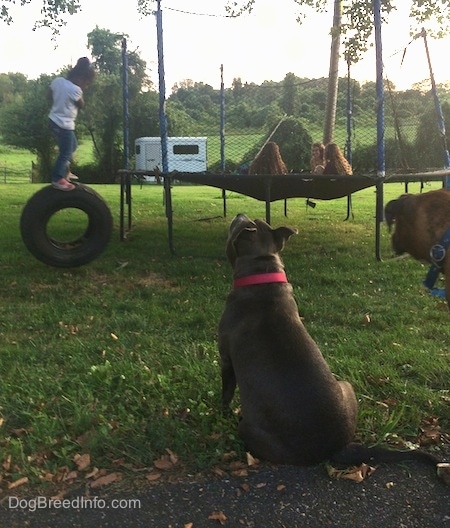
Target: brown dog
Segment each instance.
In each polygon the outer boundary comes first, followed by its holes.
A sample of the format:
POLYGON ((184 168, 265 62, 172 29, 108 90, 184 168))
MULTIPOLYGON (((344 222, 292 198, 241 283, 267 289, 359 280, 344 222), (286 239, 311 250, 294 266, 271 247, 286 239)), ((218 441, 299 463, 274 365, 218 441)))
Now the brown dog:
MULTIPOLYGON (((393 226, 396 226, 391 238, 393 251, 398 255, 408 253, 414 258, 423 262, 433 263, 433 257, 443 258, 438 263, 441 272, 448 277, 450 276, 450 258, 446 258, 446 252, 441 250, 432 252, 432 248, 440 243, 446 232, 450 227, 450 190, 445 188, 420 194, 402 194, 398 199, 388 202, 385 207, 385 219, 390 232, 393 226)), ((450 307, 450 280, 446 280, 445 291, 447 301, 450 307)))
POLYGON ((373 461, 394 461, 414 458, 437 464, 437 459, 419 451, 393 452, 380 448, 367 448, 358 444, 350 444, 354 436, 357 418, 357 401, 352 387, 348 382, 336 380, 320 351, 301 321, 291 285, 287 283, 283 264, 279 255, 286 242, 296 231, 288 227, 273 229, 262 220, 252 221, 241 213, 230 224, 226 253, 234 271, 234 288, 227 298, 226 306, 219 325, 219 348, 221 360, 222 390, 222 402, 224 409, 228 409, 237 385, 240 392, 242 416, 239 426, 239 433, 247 448, 254 456, 276 463, 302 465, 316 464, 330 458, 345 465, 373 461))

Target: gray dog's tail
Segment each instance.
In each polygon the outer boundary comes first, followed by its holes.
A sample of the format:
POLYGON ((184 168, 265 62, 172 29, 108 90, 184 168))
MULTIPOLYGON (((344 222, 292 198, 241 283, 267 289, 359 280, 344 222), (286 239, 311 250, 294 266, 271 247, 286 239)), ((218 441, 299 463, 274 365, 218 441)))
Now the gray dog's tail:
POLYGON ((403 450, 396 450, 378 446, 371 447, 356 443, 350 443, 341 451, 333 455, 330 461, 345 466, 361 465, 363 463, 370 464, 391 463, 395 463, 403 461, 414 460, 435 466, 441 462, 437 457, 429 453, 419 449, 403 450))

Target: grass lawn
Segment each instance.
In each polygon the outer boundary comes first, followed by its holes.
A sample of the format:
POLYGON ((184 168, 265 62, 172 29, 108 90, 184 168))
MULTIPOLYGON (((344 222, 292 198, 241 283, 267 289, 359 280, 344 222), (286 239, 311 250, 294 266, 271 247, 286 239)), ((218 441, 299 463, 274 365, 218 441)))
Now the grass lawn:
MULTIPOLYGON (((163 470, 194 473, 245 460, 245 452, 236 434, 237 417, 224 418, 219 411, 221 389, 217 345, 217 326, 231 282, 231 271, 223 255, 229 220, 240 211, 252 217, 264 217, 264 204, 234 193, 227 193, 228 218, 223 219, 221 191, 199 186, 175 186, 173 190, 175 257, 169 252, 161 186, 133 187, 133 228, 124 242, 118 240, 119 189, 116 185, 93 186, 108 202, 116 222, 112 241, 105 252, 89 265, 75 269, 54 269, 41 263, 28 253, 19 236, 19 220, 23 205, 40 186, 1 184, 2 202, 0 236, 2 251, 0 263, 0 370, 2 381, 0 396, 0 491, 22 478, 29 478, 23 490, 50 482, 82 482, 93 469, 135 480, 139 474, 155 480, 163 470), (90 463, 85 470, 79 464, 89 455, 90 463)), ((283 202, 272 204, 272 224, 296 226, 300 233, 289 241, 283 256, 304 323, 321 348, 336 377, 351 381, 361 402, 357 438, 370 442, 423 441, 440 443, 435 427, 440 426, 442 435, 450 433, 450 317, 445 303, 429 295, 421 285, 428 268, 411 259, 391 260, 388 231, 383 227, 383 262, 376 261, 374 246, 374 189, 368 189, 353 195, 354 218, 344 222, 347 200, 317 201, 317 208, 306 208, 304 199, 288 200, 288 218, 283 217, 283 202)), ((400 184, 385 185, 386 201, 404 192, 400 184)), ((418 186, 410 185, 410 192, 419 192, 418 186)))

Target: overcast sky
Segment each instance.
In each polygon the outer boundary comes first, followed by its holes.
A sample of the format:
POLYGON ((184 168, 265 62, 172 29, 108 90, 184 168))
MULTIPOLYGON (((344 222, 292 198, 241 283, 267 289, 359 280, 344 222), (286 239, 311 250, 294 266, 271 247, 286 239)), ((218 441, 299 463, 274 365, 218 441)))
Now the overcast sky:
MULTIPOLYGON (((223 63, 225 87, 230 87, 234 78, 239 77, 245 82, 261 83, 265 80, 281 81, 287 73, 291 72, 300 77, 328 77, 331 38, 329 33, 332 22, 332 0, 329 13, 310 15, 302 26, 296 22, 297 4, 292 0, 258 0, 252 14, 233 19, 225 16, 224 0, 160 0, 163 11, 163 34, 166 87, 169 93, 174 83, 189 79, 210 84, 216 88, 220 86, 220 67, 223 63)), ((54 42, 51 38, 51 30, 44 28, 32 31, 33 23, 40 15, 33 5, 13 8, 15 23, 10 26, 0 23, 0 73, 21 72, 34 79, 42 73, 54 74, 64 66, 75 63, 78 57, 88 55, 87 34, 96 27, 128 35, 128 49, 136 50, 147 63, 152 81, 158 83, 156 18, 153 14, 143 18, 137 13, 136 1, 116 2, 109 0, 82 0, 83 12, 67 18, 67 24, 54 42)), ((385 75, 402 90, 430 76, 422 37, 411 43, 408 18, 404 11, 392 16, 382 29, 385 75), (402 51, 407 46, 407 52, 402 64, 402 51)), ((428 38, 433 70, 437 83, 450 79, 447 64, 442 58, 448 55, 450 38, 440 41, 428 38)), ((372 50, 352 70, 352 76, 360 81, 375 80, 375 58, 372 50)), ((340 68, 341 77, 346 75, 346 66, 343 62, 340 68)), ((402 0, 401 5, 408 4, 402 0)))

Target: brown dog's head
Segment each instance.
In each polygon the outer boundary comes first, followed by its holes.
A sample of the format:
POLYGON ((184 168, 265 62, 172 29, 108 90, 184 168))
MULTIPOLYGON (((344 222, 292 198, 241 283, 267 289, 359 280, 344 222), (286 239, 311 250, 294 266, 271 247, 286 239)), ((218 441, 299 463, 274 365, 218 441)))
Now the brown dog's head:
POLYGON ((410 194, 403 194, 397 199, 392 200, 387 203, 384 210, 384 214, 389 233, 391 233, 393 227, 395 224, 395 230, 391 238, 392 248, 397 255, 400 255, 408 251, 407 244, 409 228, 411 221, 411 215, 414 215, 414 210, 415 196, 410 194))
POLYGON ((287 240, 298 231, 289 227, 281 227, 274 229, 268 224, 261 220, 250 220, 245 214, 238 214, 232 221, 230 225, 228 238, 226 248, 226 255, 233 268, 238 257, 247 256, 263 256, 274 255, 280 252, 283 248, 287 240))
POLYGON ((396 222, 398 218, 404 215, 408 212, 409 207, 408 206, 409 202, 413 199, 413 195, 403 194, 397 199, 392 200, 387 203, 384 210, 384 216, 390 233, 392 228, 392 227, 396 222))

